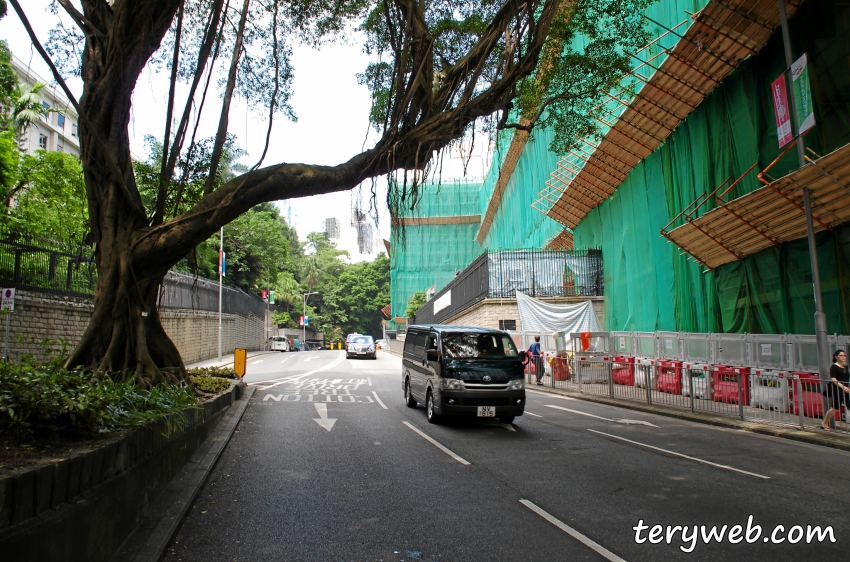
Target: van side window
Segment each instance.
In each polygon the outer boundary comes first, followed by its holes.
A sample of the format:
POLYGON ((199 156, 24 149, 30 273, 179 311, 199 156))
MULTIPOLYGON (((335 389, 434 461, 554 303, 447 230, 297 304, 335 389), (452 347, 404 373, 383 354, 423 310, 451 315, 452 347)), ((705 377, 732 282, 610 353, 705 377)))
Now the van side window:
POLYGON ((407 354, 414 355, 414 349, 416 341, 416 337, 420 333, 416 332, 409 331, 406 336, 404 344, 404 354, 407 355, 407 354))
POLYGON ((423 357, 427 355, 427 350, 438 350, 437 341, 436 336, 430 335, 427 339, 425 347, 425 352, 423 353, 423 357))
POLYGON ((414 353, 419 360, 424 359, 425 355, 425 346, 427 335, 424 333, 418 333, 415 342, 414 353))

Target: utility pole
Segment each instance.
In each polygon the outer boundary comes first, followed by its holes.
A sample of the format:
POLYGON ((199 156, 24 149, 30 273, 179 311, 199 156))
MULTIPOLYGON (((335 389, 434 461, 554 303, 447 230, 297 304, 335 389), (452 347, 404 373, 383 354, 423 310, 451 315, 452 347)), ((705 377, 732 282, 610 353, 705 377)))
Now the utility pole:
POLYGON ((220 232, 219 268, 219 294, 218 327, 218 360, 220 364, 222 361, 222 294, 223 286, 222 288, 225 263, 225 258, 223 248, 223 227, 221 227, 220 232))
POLYGON ((306 345, 306 304, 308 295, 317 294, 319 293, 317 292, 302 293, 303 299, 303 317, 302 326, 303 330, 302 337, 302 344, 306 345))
MULTIPOLYGON (((818 365, 822 388, 825 388, 826 382, 829 378, 829 351, 826 319, 823 307, 816 242, 814 232, 809 188, 803 185, 803 196, 812 274, 815 309, 814 318, 816 341, 818 357, 818 365)), ((806 163, 804 139, 800 133, 791 70, 793 59, 786 11, 785 0, 778 0, 778 4, 784 48, 786 63, 786 81, 790 88, 789 102, 793 131, 796 137, 798 162, 801 169, 806 163)), ((824 397, 824 408, 826 408, 826 397, 824 397)), ((834 426, 834 419, 829 422, 834 426)))

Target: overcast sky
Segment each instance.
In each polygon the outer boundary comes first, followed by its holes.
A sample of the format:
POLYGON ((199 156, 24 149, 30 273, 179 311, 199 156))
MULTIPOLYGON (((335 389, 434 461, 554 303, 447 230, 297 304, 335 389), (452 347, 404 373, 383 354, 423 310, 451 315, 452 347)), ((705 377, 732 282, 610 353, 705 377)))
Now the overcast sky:
MULTIPOLYGON (((322 47, 320 51, 305 46, 294 50, 294 96, 291 102, 298 119, 296 124, 276 115, 269 151, 263 163, 296 162, 325 165, 334 165, 344 162, 363 149, 368 127, 369 95, 366 88, 357 84, 355 74, 365 68, 369 60, 360 47, 335 44, 322 47)), ((380 219, 374 254, 362 256, 358 253, 355 230, 350 226, 351 208, 357 196, 355 191, 290 200, 297 214, 296 228, 302 240, 310 232, 322 230, 324 218, 335 217, 340 220, 342 236, 338 246, 349 251, 353 261, 373 258, 383 247, 379 240, 389 237, 389 219, 385 204, 385 181, 379 180, 380 219)), ((152 135, 158 139, 162 138, 168 87, 167 76, 146 70, 141 75, 134 94, 132 119, 130 128, 131 148, 136 156, 147 157, 144 136, 152 135)), ((232 106, 229 131, 237 136, 237 143, 249 153, 241 162, 251 166, 262 152, 267 126, 267 112, 251 112, 243 101, 235 98, 232 106)), ((0 38, 6 39, 13 53, 45 79, 51 79, 49 70, 36 51, 11 7, 8 14, 0 23, 0 38)), ((43 45, 57 18, 47 11, 48 0, 28 0, 22 4, 43 45)), ((198 133, 203 137, 214 136, 218 118, 217 112, 208 111, 198 133)), ((443 168, 443 178, 460 177, 463 173, 458 159, 447 158, 443 168)), ((477 160, 471 163, 468 174, 473 177, 483 177, 482 162, 477 160)), ((361 191, 365 205, 369 199, 369 184, 364 184, 361 191)), ((76 96, 81 92, 81 83, 77 81, 69 83, 76 96)), ((367 146, 374 144, 375 134, 372 130, 367 146)))

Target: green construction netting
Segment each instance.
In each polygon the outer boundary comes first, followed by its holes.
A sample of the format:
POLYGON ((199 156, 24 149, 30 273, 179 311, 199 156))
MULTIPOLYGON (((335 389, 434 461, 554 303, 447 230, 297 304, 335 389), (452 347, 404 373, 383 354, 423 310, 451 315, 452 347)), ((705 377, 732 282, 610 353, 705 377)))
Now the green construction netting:
MULTIPOLYGON (((483 244, 487 249, 508 248, 541 248, 563 229, 561 225, 530 206, 538 197, 552 171, 556 169, 561 156, 548 150, 554 132, 550 130, 536 130, 527 142, 503 194, 502 199, 483 244)), ((634 61, 636 73, 644 79, 648 78, 666 57, 665 50, 674 47, 690 20, 690 14, 697 12, 705 6, 708 0, 665 0, 651 5, 646 12, 646 24, 652 36, 656 38, 647 48, 636 54, 634 61)), ((483 215, 498 178, 501 165, 508 150, 512 135, 510 131, 501 136, 495 152, 492 165, 484 183, 481 202, 483 215)), ((603 117, 608 120, 615 119, 623 108, 613 100, 605 107, 611 112, 603 117)), ((639 91, 643 82, 636 78, 626 78, 623 83, 624 87, 628 86, 632 92, 639 91)), ((588 40, 579 34, 574 41, 575 48, 583 48, 588 40)), ((618 98, 624 97, 624 92, 616 92, 618 98)))
MULTIPOLYGON (((417 291, 425 291, 434 284, 438 291, 452 279, 457 271, 463 269, 484 251, 475 240, 479 225, 475 223, 439 225, 405 225, 404 244, 401 243, 397 228, 393 228, 391 266, 391 300, 393 317, 403 317, 410 297, 417 291)), ((480 202, 481 182, 461 180, 443 180, 424 183, 420 188, 421 197, 413 212, 413 217, 445 217, 480 214, 480 202)))
MULTIPOLYGON (((602 247, 605 267, 606 328, 610 330, 675 330, 701 332, 813 333, 813 296, 807 240, 798 240, 707 272, 659 235, 659 230, 702 192, 710 192, 728 178, 737 178, 754 163, 758 163, 756 172, 771 163, 779 153, 769 85, 785 67, 782 40, 777 33, 759 55, 746 61, 682 124, 658 150, 636 167, 613 195, 589 214, 575 230, 575 247, 602 247)), ((806 135, 806 145, 821 155, 850 142, 850 6, 823 0, 813 0, 804 4, 790 22, 795 54, 808 53, 817 126, 806 135)), ((829 332, 850 333, 850 274, 847 261, 850 256, 850 225, 817 235, 823 296, 829 332)), ((798 167, 794 150, 770 171, 777 178, 798 167)), ((740 182, 727 198, 742 195, 760 186, 755 172, 740 182)))

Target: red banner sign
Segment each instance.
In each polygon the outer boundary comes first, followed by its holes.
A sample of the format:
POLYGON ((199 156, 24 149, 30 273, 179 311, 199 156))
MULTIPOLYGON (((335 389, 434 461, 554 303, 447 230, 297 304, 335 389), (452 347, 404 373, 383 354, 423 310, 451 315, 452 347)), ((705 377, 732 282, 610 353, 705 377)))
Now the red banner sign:
POLYGON ((781 74, 771 85, 771 89, 773 100, 777 128, 777 132, 779 147, 781 148, 791 141, 793 138, 790 113, 788 103, 785 74, 781 74))

